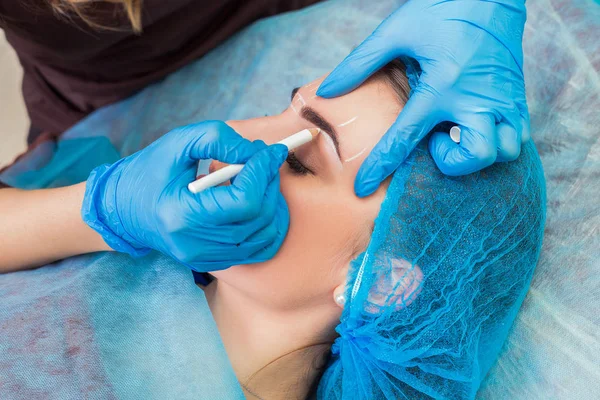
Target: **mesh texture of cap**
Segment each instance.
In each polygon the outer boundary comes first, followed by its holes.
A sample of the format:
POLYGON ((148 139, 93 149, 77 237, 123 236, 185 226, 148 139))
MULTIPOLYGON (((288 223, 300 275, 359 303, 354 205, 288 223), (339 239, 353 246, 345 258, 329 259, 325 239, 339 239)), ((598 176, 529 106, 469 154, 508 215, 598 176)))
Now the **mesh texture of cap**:
POLYGON ((546 213, 545 183, 541 162, 532 141, 523 146, 519 159, 509 163, 498 163, 477 173, 462 177, 449 177, 440 172, 427 150, 425 139, 406 162, 395 172, 375 224, 375 228, 368 247, 351 265, 348 277, 347 300, 337 331, 339 335, 332 347, 332 358, 319 384, 318 399, 367 399, 474 398, 481 382, 496 359, 528 289, 541 247, 546 213))

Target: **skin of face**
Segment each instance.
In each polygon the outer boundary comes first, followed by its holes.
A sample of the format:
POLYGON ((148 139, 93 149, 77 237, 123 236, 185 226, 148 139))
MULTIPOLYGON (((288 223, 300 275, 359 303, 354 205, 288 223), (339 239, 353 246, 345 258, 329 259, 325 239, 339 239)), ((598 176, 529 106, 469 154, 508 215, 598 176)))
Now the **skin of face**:
MULTIPOLYGON (((376 193, 364 199, 358 198, 354 192, 354 182, 360 166, 371 150, 395 120, 402 107, 393 90, 381 80, 371 79, 349 94, 333 99, 324 99, 316 96, 315 92, 323 78, 303 86, 297 91, 289 107, 279 115, 246 120, 228 122, 239 134, 251 140, 261 139, 269 145, 301 130, 316 126, 300 117, 302 106, 309 106, 319 113, 337 130, 341 156, 341 162, 325 132, 295 151, 296 158, 315 174, 297 175, 286 162, 281 169, 281 191, 288 205, 290 216, 290 226, 284 243, 273 259, 260 263, 238 266, 212 273, 219 281, 233 287, 251 301, 276 311, 290 311, 313 306, 334 306, 334 290, 343 291, 349 264, 368 244, 374 222, 384 198, 387 185, 382 185, 376 193)), ((213 162, 212 170, 223 166, 213 162)))

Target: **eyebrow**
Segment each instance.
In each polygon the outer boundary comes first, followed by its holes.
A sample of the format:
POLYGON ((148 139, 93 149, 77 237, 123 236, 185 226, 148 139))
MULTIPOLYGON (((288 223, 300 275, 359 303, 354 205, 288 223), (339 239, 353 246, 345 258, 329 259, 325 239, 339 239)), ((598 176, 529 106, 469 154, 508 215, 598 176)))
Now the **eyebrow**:
MULTIPOLYGON (((334 127, 320 114, 310 106, 303 106, 300 112, 300 117, 306 120, 314 125, 330 136, 334 145, 337 154, 339 159, 341 160, 340 143, 339 145, 338 134, 334 127)), ((292 90, 291 98, 293 99, 299 88, 296 88, 292 90)))

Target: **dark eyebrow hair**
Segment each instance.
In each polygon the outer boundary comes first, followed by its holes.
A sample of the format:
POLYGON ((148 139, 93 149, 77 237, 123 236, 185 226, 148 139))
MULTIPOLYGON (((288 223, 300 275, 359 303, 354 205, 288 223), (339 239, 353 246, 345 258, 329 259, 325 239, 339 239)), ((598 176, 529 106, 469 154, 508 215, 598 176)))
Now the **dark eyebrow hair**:
POLYGON ((332 140, 338 156, 341 160, 340 148, 337 131, 333 127, 329 122, 322 117, 319 113, 309 106, 303 106, 299 115, 304 119, 310 122, 330 136, 332 140))
MULTIPOLYGON (((327 134, 331 137, 339 159, 341 160, 341 155, 340 148, 337 131, 335 129, 322 115, 309 106, 303 106, 300 113, 300 117, 310 122, 327 134)), ((292 102, 296 94, 300 88, 298 86, 292 90, 291 95, 291 100, 292 102)))

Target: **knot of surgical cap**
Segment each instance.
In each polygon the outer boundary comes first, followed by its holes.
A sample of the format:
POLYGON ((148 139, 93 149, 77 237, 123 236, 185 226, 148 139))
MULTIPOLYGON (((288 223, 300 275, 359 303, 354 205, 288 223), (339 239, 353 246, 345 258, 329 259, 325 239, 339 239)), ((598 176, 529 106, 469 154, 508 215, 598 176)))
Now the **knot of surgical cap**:
POLYGON ((348 321, 342 321, 335 330, 338 332, 339 336, 334 343, 331 350, 333 354, 339 354, 342 346, 352 346, 360 350, 367 350, 372 342, 372 338, 367 335, 361 334, 361 330, 359 326, 348 321))

